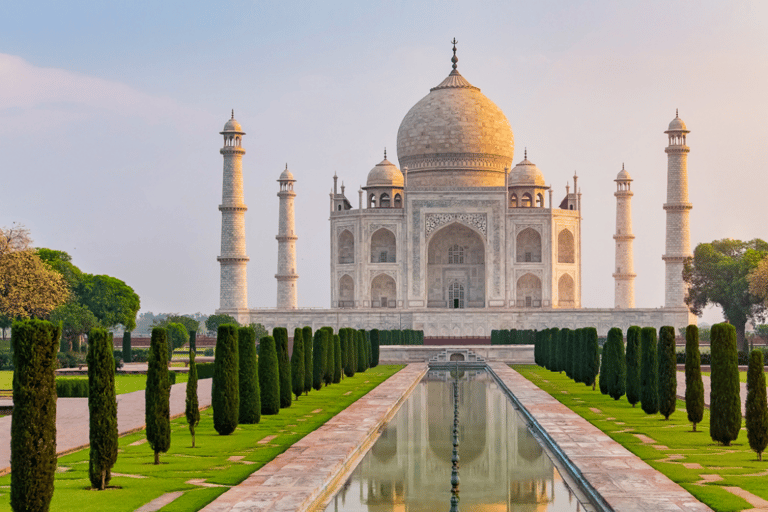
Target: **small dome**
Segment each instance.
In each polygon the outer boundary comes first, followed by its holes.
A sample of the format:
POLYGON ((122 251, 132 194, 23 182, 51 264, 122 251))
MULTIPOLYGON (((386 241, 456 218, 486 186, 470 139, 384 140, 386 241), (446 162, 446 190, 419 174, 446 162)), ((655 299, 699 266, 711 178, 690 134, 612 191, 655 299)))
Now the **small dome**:
POLYGON ((519 163, 510 171, 508 185, 511 186, 524 186, 547 187, 543 173, 539 170, 537 166, 528 160, 526 155, 525 159, 519 163))
POLYGON ((234 119, 234 114, 232 110, 232 115, 230 119, 226 123, 224 127, 223 132, 242 132, 242 128, 239 122, 234 119))
POLYGON ((682 121, 676 113, 676 117, 669 123, 668 131, 687 131, 686 124, 682 121))
POLYGON ((624 181, 632 181, 632 179, 629 173, 625 170, 623 166, 622 165, 622 169, 618 174, 616 180, 617 181, 621 180, 624 181))
POLYGON ((367 180, 367 187, 395 187, 402 188, 404 185, 404 180, 403 175, 401 172, 395 165, 385 158, 383 161, 378 164, 369 172, 367 180))
POLYGON ((288 169, 287 164, 285 169, 281 174, 279 180, 280 181, 295 181, 295 180, 292 174, 288 169))

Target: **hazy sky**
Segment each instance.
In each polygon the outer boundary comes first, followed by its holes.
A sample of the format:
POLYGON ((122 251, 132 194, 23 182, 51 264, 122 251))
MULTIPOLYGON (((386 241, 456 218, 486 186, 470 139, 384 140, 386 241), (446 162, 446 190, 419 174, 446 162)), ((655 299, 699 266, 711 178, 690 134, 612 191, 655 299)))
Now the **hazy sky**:
MULTIPOLYGON (((274 307, 276 300, 278 177, 287 162, 296 179, 300 307, 330 306, 328 196, 335 171, 344 182, 354 207, 369 170, 381 160, 384 147, 395 162, 397 128, 408 110, 450 72, 451 38, 458 38, 459 71, 505 112, 515 133, 516 163, 526 147, 560 201, 575 170, 583 193, 583 306, 613 306, 615 178, 623 163, 632 175, 637 307, 659 307, 664 301, 664 217, 667 129, 677 107, 688 128, 692 244, 723 238, 768 238, 765 226, 768 96, 768 1, 612 1, 462 2, 454 1, 246 2, 88 2, 68 0, 5 3, 0 28, 0 226, 18 222, 29 227, 36 245, 67 251, 82 271, 120 277, 140 294, 143 312, 211 313, 218 307, 222 164, 220 132, 232 108, 247 134, 243 140, 250 307, 274 307)), ((712 312, 704 320, 719 320, 712 312)))

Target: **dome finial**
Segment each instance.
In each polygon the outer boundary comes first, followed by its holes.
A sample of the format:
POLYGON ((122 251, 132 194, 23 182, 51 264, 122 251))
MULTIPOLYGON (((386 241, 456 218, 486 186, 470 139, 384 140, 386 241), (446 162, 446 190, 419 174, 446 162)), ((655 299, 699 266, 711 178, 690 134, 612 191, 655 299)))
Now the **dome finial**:
POLYGON ((524 159, 527 160, 527 147, 525 147, 524 152, 524 159))
POLYGON ((231 113, 231 119, 234 119, 234 111, 232 108, 231 113))
POLYGON ((288 165, 286 162, 285 169, 286 170, 288 170, 288 165))
POLYGON ((679 117, 678 109, 676 107, 676 118, 679 117))
POLYGON ((458 59, 456 55, 456 50, 457 52, 456 46, 457 42, 458 42, 455 37, 454 37, 452 41, 453 47, 453 56, 451 60, 453 64, 452 65, 453 70, 457 70, 457 65, 458 59))
POLYGON ((387 159, 387 155, 386 146, 384 149, 384 160, 386 160, 387 159))
POLYGON ((624 161, 622 164, 622 171, 625 170, 624 161))

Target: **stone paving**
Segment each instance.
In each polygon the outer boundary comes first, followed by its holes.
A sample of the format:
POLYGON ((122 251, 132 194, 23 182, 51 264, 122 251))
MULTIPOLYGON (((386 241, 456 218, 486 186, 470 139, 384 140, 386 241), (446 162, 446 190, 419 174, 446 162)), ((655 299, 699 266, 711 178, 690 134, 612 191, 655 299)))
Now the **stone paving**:
POLYGON ((301 439, 285 452, 248 477, 244 482, 226 492, 202 510, 206 512, 220 512, 229 511, 268 512, 302 511, 318 505, 330 490, 353 469, 377 437, 378 431, 391 417, 426 373, 428 366, 424 363, 409 365, 394 375, 313 432, 301 439))
MULTIPOLYGON (((89 414, 87 398, 59 398, 57 402, 57 455, 63 455, 88 446, 89 442, 89 414)), ((144 428, 144 391, 138 391, 117 396, 118 414, 118 431, 121 436, 144 428)), ((0 475, 7 474, 10 470, 10 446, 11 416, 0 417, 0 475)), ((184 415, 186 383, 180 383, 172 386, 170 400, 171 418, 184 415)), ((211 379, 200 379, 198 383, 198 398, 201 409, 211 405, 211 379)))

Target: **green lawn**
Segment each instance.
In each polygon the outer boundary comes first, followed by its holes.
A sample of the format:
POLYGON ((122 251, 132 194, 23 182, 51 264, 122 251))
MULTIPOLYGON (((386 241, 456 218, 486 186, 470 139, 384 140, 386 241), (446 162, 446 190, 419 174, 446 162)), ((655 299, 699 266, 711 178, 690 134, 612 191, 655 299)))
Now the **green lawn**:
MULTIPOLYGON (((153 454, 147 443, 140 444, 145 438, 144 431, 121 438, 118 459, 112 472, 127 476, 113 476, 111 484, 117 488, 100 491, 88 491, 88 451, 84 450, 60 458, 51 511, 132 511, 167 492, 184 491, 182 496, 164 508, 162 512, 198 510, 234 485, 240 483, 248 476, 402 368, 394 365, 377 367, 317 391, 314 390, 274 416, 263 416, 258 425, 241 425, 231 436, 219 436, 212 427, 212 409, 202 411, 196 437, 196 448, 191 448, 191 440, 188 428, 183 418, 172 421, 172 443, 169 452, 161 455, 161 465, 152 464, 153 454), (194 478, 223 487, 205 487, 187 483, 194 478), (259 445, 258 441, 270 435, 277 437, 259 445), (234 462, 230 457, 243 457, 234 462)), ((10 511, 9 498, 10 475, 0 478, 0 511, 10 511)))
MULTIPOLYGON (((139 375, 128 374, 122 375, 118 374, 115 378, 116 384, 116 390, 117 394, 122 394, 145 389, 146 375, 138 374, 139 375)), ((11 389, 13 373, 12 371, 0 371, 0 389, 11 389)), ((187 373, 177 373, 176 378, 176 383, 187 382, 187 373)), ((87 376, 81 377, 58 377, 61 378, 87 378, 87 376)))
POLYGON ((768 501, 768 488, 765 484, 768 473, 768 453, 760 463, 755 453, 750 449, 744 427, 737 440, 727 447, 714 443, 709 436, 709 411, 705 409, 704 418, 694 433, 688 421, 684 402, 678 400, 676 412, 666 422, 660 414, 646 415, 638 405, 634 408, 623 398, 616 401, 582 384, 577 384, 562 374, 552 372, 537 366, 516 366, 514 369, 658 470, 683 487, 716 511, 730 512, 753 508, 749 503, 722 488, 730 486, 740 487, 768 501), (719 475, 723 480, 705 484, 702 475, 719 475), (635 434, 649 437, 654 441, 644 443, 635 434))

